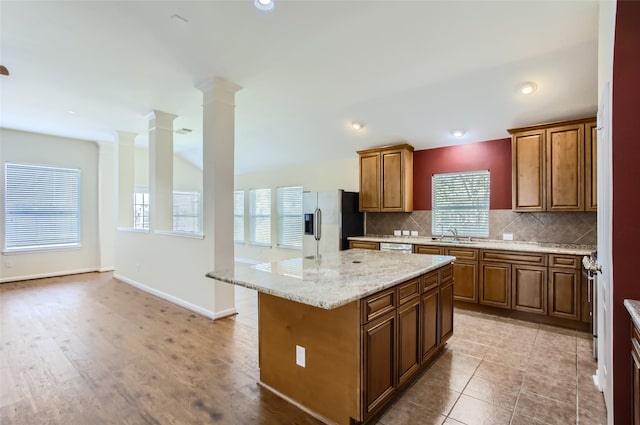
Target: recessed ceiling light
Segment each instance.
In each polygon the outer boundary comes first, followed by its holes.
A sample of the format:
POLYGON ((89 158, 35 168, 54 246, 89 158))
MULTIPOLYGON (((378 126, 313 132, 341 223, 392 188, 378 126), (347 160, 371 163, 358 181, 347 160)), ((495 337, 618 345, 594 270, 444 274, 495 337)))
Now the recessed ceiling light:
POLYGON ((457 138, 461 138, 465 135, 465 131, 463 130, 454 130, 452 131, 451 132, 452 136, 456 137, 457 138))
POLYGON ((351 123, 352 128, 356 130, 361 130, 364 126, 365 125, 359 122, 355 122, 355 121, 351 123))
POLYGON ((187 128, 182 128, 174 131, 177 133, 183 135, 188 134, 192 132, 192 130, 187 128))
POLYGON ((521 87, 520 90, 522 94, 527 95, 531 94, 536 91, 537 87, 536 83, 530 82, 526 82, 528 83, 524 83, 521 87))
POLYGON ((68 110, 67 113, 71 115, 77 115, 77 112, 76 112, 72 110, 68 110))
POLYGON ((255 0, 254 3, 257 8, 261 10, 272 10, 274 7, 274 1, 272 0, 255 0))

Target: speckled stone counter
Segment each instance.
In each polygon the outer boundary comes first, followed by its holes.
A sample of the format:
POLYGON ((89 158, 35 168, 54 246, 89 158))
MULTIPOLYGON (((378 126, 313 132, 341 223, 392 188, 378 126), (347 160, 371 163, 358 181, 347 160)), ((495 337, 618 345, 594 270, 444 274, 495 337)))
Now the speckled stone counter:
POLYGON ((348 237, 349 240, 359 241, 380 242, 403 243, 418 245, 449 246, 455 246, 484 249, 546 253, 553 254, 584 255, 589 255, 592 251, 596 250, 596 246, 584 245, 562 244, 504 241, 500 241, 479 239, 468 242, 463 239, 456 243, 452 243, 450 237, 443 240, 435 240, 431 237, 410 237, 384 236, 377 236, 348 237))
POLYGON ((624 299, 624 304, 628 311, 636 327, 640 328, 640 301, 628 299, 624 299))
POLYGON ((297 258, 275 262, 252 265, 236 262, 234 271, 212 271, 206 276, 217 280, 245 287, 286 299, 325 309, 334 309, 453 262, 455 257, 395 253, 356 249, 323 255, 319 260, 307 258, 297 258))

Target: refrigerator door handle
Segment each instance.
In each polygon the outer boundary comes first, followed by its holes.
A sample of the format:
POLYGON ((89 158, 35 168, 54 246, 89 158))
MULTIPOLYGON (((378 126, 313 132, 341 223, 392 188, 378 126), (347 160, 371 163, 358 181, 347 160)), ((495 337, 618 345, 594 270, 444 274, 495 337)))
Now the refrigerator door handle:
POLYGON ((321 238, 322 213, 320 208, 316 208, 314 214, 315 217, 314 222, 314 236, 316 241, 319 241, 321 238))

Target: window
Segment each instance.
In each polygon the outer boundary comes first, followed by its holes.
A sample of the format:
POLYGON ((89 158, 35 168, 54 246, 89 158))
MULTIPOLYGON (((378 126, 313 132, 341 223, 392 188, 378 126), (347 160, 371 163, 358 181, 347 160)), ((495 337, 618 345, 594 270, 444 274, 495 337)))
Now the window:
POLYGON ((433 174, 433 207, 432 234, 438 234, 447 233, 450 228, 456 228, 459 236, 489 237, 489 191, 490 182, 488 170, 467 172, 439 174, 433 174))
POLYGON ((149 229, 149 196, 148 192, 134 192, 134 228, 139 229, 149 229))
POLYGON ((271 245, 271 189, 254 189, 249 191, 250 195, 250 243, 259 244, 271 245))
POLYGON ((33 250, 80 246, 80 195, 81 173, 79 169, 70 169, 5 163, 5 242, 4 247, 6 251, 33 250))
POLYGON ((173 230, 176 231, 200 233, 200 193, 196 192, 173 192, 173 230))
POLYGON ((302 186, 293 186, 291 187, 279 187, 277 190, 278 214, 278 245, 282 247, 301 249, 302 245, 303 222, 302 211, 302 186))
MULTIPOLYGON (((200 198, 200 193, 196 192, 173 192, 173 231, 189 232, 200 233, 201 224, 200 219, 201 215, 200 198)), ((140 189, 134 193, 134 228, 139 229, 149 229, 149 194, 146 189, 140 189)))
POLYGON ((240 190, 241 191, 234 191, 234 242, 244 242, 244 198, 245 196, 244 191, 240 190))

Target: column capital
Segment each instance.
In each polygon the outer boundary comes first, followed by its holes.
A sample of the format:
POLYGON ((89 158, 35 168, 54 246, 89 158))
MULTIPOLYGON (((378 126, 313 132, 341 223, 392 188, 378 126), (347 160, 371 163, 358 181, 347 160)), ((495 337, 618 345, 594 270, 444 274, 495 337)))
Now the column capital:
POLYGON ((178 116, 169 113, 157 110, 150 111, 145 117, 149 122, 149 126, 150 130, 153 128, 173 131, 173 120, 178 116))
POLYGON ((233 105, 235 105, 235 93, 242 89, 242 87, 223 78, 218 76, 206 79, 195 85, 195 87, 203 93, 204 100, 204 104, 208 104, 217 101, 233 105))

